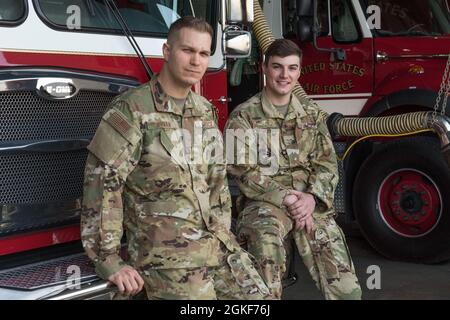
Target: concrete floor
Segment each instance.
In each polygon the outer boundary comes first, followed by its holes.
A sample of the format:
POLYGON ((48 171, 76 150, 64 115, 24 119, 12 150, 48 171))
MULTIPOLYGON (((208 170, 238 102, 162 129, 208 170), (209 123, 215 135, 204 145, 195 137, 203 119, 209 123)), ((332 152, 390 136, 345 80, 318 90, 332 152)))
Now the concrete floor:
MULTIPOLYGON (((414 300, 418 299, 431 300, 445 300, 450 299, 450 261, 444 263, 433 265, 426 265, 400 262, 388 260, 376 252, 359 233, 352 229, 351 232, 347 232, 347 239, 352 256, 363 293, 363 299, 370 300, 414 300), (374 265, 378 266, 380 271, 380 289, 368 289, 374 282, 373 272, 369 267, 374 265)), ((316 288, 301 260, 298 255, 295 258, 295 271, 298 277, 296 283, 285 289, 283 295, 283 299, 294 300, 319 300, 323 299, 320 293, 316 288)), ((347 229, 343 226, 344 231, 347 229)))

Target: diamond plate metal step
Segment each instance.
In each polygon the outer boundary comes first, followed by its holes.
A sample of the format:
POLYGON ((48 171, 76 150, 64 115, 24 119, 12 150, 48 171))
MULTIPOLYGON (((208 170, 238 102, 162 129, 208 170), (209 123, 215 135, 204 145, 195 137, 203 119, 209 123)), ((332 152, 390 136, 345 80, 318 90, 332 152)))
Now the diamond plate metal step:
POLYGON ((85 254, 77 254, 73 255, 18 267, 0 271, 0 287, 13 289, 30 290, 34 290, 66 283, 72 280, 73 276, 79 272, 80 278, 80 284, 91 281, 98 278, 95 273, 93 265, 85 254))

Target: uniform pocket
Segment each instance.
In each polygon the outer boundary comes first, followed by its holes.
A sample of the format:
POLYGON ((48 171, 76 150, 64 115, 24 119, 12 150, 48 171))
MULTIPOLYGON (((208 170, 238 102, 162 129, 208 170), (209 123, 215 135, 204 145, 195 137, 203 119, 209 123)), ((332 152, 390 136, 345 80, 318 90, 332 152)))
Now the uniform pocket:
POLYGON ((325 273, 326 280, 340 279, 340 272, 349 272, 352 268, 352 265, 349 251, 342 231, 333 219, 327 219, 321 222, 317 221, 318 227, 315 232, 315 239, 318 247, 316 253, 320 256, 319 260, 325 273))
POLYGON ((102 119, 92 140, 87 149, 95 155, 100 160, 109 165, 119 166, 121 162, 116 162, 127 149, 130 146, 136 146, 142 136, 139 130, 133 126, 122 116, 120 116, 118 112, 113 112, 109 117, 102 119), (122 128, 116 123, 120 120, 115 119, 119 117, 122 122, 122 128))
POLYGON ((259 274, 255 268, 252 261, 249 256, 246 252, 241 251, 232 253, 227 257, 227 262, 230 268, 232 274, 237 283, 240 287, 244 294, 250 298, 252 294, 253 295, 258 293, 265 297, 269 296, 270 292, 268 288, 259 274))
POLYGON ((230 194, 228 190, 228 188, 223 188, 220 193, 219 196, 219 204, 221 209, 219 218, 221 222, 225 226, 227 230, 230 230, 231 226, 231 199, 230 194))
POLYGON ((308 165, 309 157, 312 152, 314 152, 316 136, 317 136, 317 128, 314 126, 309 126, 303 123, 300 117, 297 121, 297 125, 294 130, 296 143, 295 150, 296 148, 296 153, 289 159, 294 161, 290 161, 291 166, 301 165, 306 166, 308 165))
POLYGON ((231 196, 228 187, 223 187, 219 195, 219 202, 222 209, 229 209, 231 206, 231 196))
POLYGON ((181 167, 185 170, 187 170, 187 162, 185 157, 184 146, 181 137, 181 132, 174 130, 161 130, 160 135, 160 143, 166 150, 170 155, 170 159, 181 167))
POLYGON ((129 142, 107 122, 102 119, 99 126, 97 129, 94 137, 91 141, 87 148, 90 151, 98 158, 103 162, 108 163, 112 160, 115 160, 123 150, 123 149, 129 142))

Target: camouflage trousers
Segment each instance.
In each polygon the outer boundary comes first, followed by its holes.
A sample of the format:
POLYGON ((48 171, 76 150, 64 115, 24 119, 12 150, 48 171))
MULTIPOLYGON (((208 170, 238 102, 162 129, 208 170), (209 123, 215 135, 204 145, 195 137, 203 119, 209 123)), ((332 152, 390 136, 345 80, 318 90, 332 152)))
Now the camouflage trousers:
POLYGON ((253 201, 248 203, 239 216, 237 224, 238 240, 246 243, 248 252, 256 258, 260 272, 274 297, 281 300, 282 288, 281 280, 286 270, 286 250, 283 243, 286 237, 292 233, 299 253, 304 263, 317 286, 327 300, 342 299, 361 299, 361 290, 343 233, 332 217, 323 218, 313 213, 315 229, 309 236, 304 230, 293 230, 293 222, 285 210, 266 202, 257 202, 253 201))
POLYGON ((140 272, 144 280, 148 299, 193 300, 259 300, 272 298, 270 291, 256 269, 248 254, 243 250, 238 250, 235 252, 223 255, 222 264, 216 267, 201 267, 189 269, 150 269, 140 272))

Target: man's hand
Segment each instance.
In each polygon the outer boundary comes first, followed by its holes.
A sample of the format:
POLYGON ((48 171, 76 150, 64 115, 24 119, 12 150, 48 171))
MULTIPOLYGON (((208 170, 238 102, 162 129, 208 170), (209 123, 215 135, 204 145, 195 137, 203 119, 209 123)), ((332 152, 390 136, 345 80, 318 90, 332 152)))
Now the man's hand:
POLYGON ((282 204, 287 207, 288 207, 295 203, 298 199, 296 195, 292 194, 293 189, 292 191, 291 189, 291 194, 286 195, 283 200, 283 202, 282 204))
POLYGON ((314 230, 314 221, 312 215, 310 215, 303 219, 294 220, 295 222, 295 229, 297 230, 301 230, 306 227, 306 232, 309 234, 313 232, 314 230))
POLYGON ((314 196, 308 193, 300 192, 295 190, 291 190, 291 195, 297 196, 297 201, 287 206, 288 210, 292 217, 297 218, 305 218, 308 216, 312 215, 315 208, 315 201, 314 196))
POLYGON ((135 269, 130 266, 125 266, 117 272, 110 276, 108 280, 116 285, 121 293, 124 293, 128 295, 135 295, 143 289, 144 283, 143 279, 140 275, 135 269))
POLYGON ((306 225, 307 232, 309 233, 313 230, 314 226, 312 215, 315 208, 315 200, 312 194, 297 191, 295 190, 291 190, 289 195, 284 198, 283 204, 287 206, 288 211, 291 216, 295 221, 295 226, 296 230, 302 230, 306 225))

